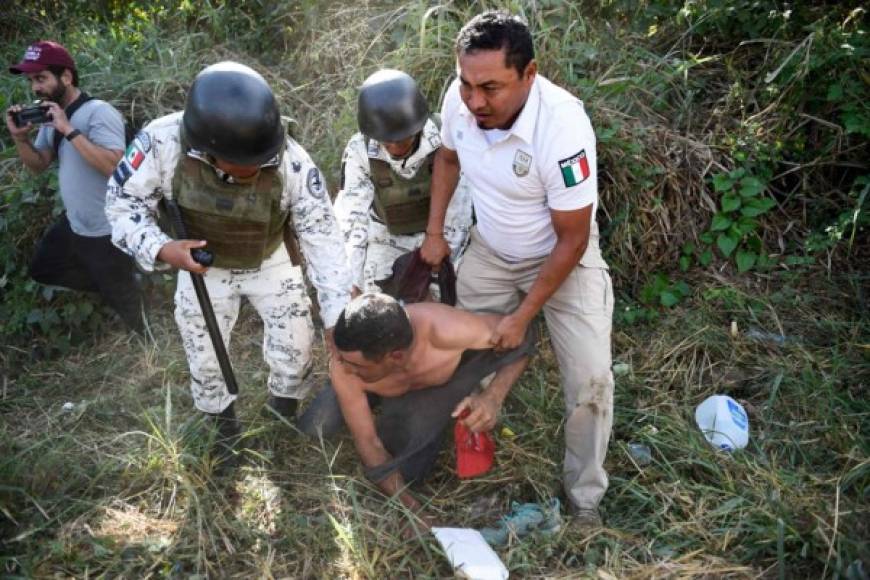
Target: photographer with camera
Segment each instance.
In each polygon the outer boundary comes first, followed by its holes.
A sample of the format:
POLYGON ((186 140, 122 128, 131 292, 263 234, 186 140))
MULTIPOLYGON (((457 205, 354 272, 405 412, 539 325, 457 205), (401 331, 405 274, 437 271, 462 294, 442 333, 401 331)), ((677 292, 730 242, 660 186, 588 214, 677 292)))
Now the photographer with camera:
POLYGON ((66 211, 41 239, 30 264, 30 276, 39 283, 60 286, 82 291, 96 291, 131 329, 142 332, 141 293, 134 277, 133 261, 111 243, 111 229, 105 215, 106 181, 122 157, 125 146, 125 129, 122 114, 110 104, 90 97, 78 87, 78 75, 74 61, 65 47, 53 41, 39 41, 27 47, 23 60, 9 68, 11 73, 28 77, 32 91, 42 102, 28 106, 14 105, 7 110, 6 123, 23 164, 36 174, 46 171, 57 158, 59 170, 59 190, 66 211), (30 141, 29 135, 36 124, 40 126, 34 142, 30 141))

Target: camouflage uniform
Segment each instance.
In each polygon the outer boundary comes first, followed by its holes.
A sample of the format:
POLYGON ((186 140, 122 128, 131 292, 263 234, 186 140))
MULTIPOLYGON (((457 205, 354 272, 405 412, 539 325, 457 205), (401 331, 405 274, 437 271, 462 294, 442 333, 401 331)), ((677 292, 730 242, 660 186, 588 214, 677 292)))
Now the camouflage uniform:
MULTIPOLYGON (((426 161, 428 156, 441 145, 439 129, 431 119, 424 126, 418 149, 407 159, 393 159, 377 141, 370 140, 367 147, 365 135, 358 133, 351 138, 343 155, 342 188, 335 201, 335 213, 343 232, 354 285, 364 292, 380 291, 373 281, 390 277, 394 260, 403 253, 413 250, 422 244, 424 233, 392 235, 373 209, 375 191, 371 178, 369 157, 386 161, 395 173, 406 179, 414 176, 426 161)), ((461 178, 448 208, 445 221, 445 238, 451 249, 451 258, 455 264, 466 246, 472 222, 471 196, 466 180, 461 178)))
MULTIPOLYGON (((242 270, 211 268, 203 275, 224 340, 227 344, 238 313, 241 296, 247 297, 264 321, 264 358, 270 367, 269 392, 278 397, 303 398, 302 380, 310 367, 313 329, 300 267, 291 265, 285 246, 281 244, 257 269, 242 270)), ((114 243, 133 257, 146 272, 166 268, 155 260, 161 248, 172 239, 160 229, 156 220, 158 203, 164 196, 171 197, 173 176, 182 153, 179 137, 180 112, 152 121, 134 140, 109 182, 106 206, 114 243)), ((341 237, 320 172, 299 144, 288 137, 283 156, 263 165, 274 166, 280 162, 279 173, 283 182, 281 209, 291 208, 290 218, 306 260, 308 277, 317 290, 323 321, 327 328, 333 326, 349 297, 351 281, 341 237)), ((175 299, 175 316, 187 355, 192 377, 192 391, 196 407, 206 413, 220 413, 236 398, 228 393, 188 273, 180 272, 175 299)), ((208 164, 206 157, 192 150, 186 154, 208 164)), ((213 168, 220 177, 231 184, 233 178, 213 168)))

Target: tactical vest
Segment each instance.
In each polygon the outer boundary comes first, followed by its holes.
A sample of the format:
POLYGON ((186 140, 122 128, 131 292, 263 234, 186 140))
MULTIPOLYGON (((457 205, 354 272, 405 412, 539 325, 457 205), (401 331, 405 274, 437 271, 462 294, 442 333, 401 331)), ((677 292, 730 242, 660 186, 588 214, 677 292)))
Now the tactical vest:
MULTIPOLYGON (((395 235, 413 234, 425 231, 428 222, 430 203, 430 186, 435 154, 437 149, 429 154, 413 177, 406 179, 396 174, 387 162, 373 157, 370 142, 366 139, 366 149, 369 154, 369 161, 371 178, 374 188, 374 209, 376 214, 386 226, 390 234, 395 235)), ((441 127, 441 116, 435 113, 430 118, 439 130, 441 127)))
MULTIPOLYGON (((284 229, 290 209, 282 210, 280 206, 283 190, 280 166, 261 168, 254 182, 243 184, 224 182, 209 165, 182 153, 172 180, 173 196, 182 210, 183 217, 190 239, 204 239, 215 256, 214 267, 233 269, 258 269, 264 260, 272 254, 283 241, 284 229)), ((182 141, 182 151, 188 150, 182 141)))
POLYGON ((395 173, 386 161, 370 158, 371 179, 375 189, 374 202, 375 212, 385 224, 391 235, 413 234, 424 231, 428 222, 430 199, 430 186, 435 153, 433 150, 427 157, 415 175, 408 180, 395 173))

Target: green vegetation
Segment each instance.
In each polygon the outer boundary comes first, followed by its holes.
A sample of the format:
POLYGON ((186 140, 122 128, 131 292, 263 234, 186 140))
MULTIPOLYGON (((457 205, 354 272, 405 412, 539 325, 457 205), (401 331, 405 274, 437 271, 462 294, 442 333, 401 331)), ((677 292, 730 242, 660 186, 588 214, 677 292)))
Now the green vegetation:
MULTIPOLYGON (((583 98, 599 136, 603 243, 618 293, 613 355, 628 371, 617 377, 615 426, 608 459, 611 486, 603 504, 606 528, 589 536, 569 525, 556 535, 517 541, 499 553, 516 577, 689 577, 866 578, 870 564, 870 475, 867 290, 870 107, 866 15, 859 3, 793 3, 758 0, 407 3, 225 2, 97 2, 44 0, 9 10, 0 33, 0 60, 11 64, 34 36, 59 39, 74 51, 87 90, 115 103, 136 125, 182 107, 186 88, 201 66, 222 59, 242 60, 267 76, 298 125, 297 138, 321 165, 335 191, 342 148, 355 129, 356 86, 379 65, 400 68, 416 76, 436 106, 453 71, 451 43, 463 21, 484 8, 502 6, 524 14, 534 31, 542 73, 583 98), (751 442, 745 451, 723 456, 708 446, 694 426, 693 407, 712 393, 727 393, 745 403, 751 422, 751 442), (628 443, 649 445, 653 462, 642 466, 628 453, 628 443)), ((27 279, 26 264, 34 243, 59 209, 54 175, 28 176, 4 131, 0 144, 0 572, 13 577, 86 576, 449 577, 449 566, 429 537, 405 542, 398 531, 413 520, 366 484, 347 438, 321 444, 303 440, 284 422, 261 414, 265 379, 256 314, 244 308, 231 350, 243 394, 240 412, 246 428, 245 464, 234 477, 215 477, 206 439, 190 400, 186 362, 171 317, 172 278, 152 278, 152 345, 126 335, 111 314, 81 295, 42 288, 27 279)), ((515 500, 539 501, 560 493, 561 396, 552 355, 546 347, 508 402, 498 442, 497 467, 484 479, 461 482, 451 474, 451 455, 426 491, 431 510, 448 525, 487 526, 515 500)), ((6 73, 0 76, 0 109, 30 99, 24 82, 6 73)))

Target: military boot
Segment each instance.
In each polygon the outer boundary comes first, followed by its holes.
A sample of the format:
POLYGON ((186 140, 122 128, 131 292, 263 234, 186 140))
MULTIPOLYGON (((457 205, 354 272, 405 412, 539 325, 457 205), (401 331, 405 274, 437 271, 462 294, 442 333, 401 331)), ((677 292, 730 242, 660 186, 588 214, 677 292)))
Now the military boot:
POLYGON ((221 469, 232 468, 238 465, 238 455, 236 449, 241 438, 241 427, 240 422, 235 412, 234 403, 231 403, 225 410, 218 414, 211 414, 216 433, 212 448, 219 463, 221 469))
POLYGON ((271 394, 266 404, 268 408, 265 412, 271 414, 269 410, 274 411, 291 422, 295 419, 296 412, 298 405, 298 400, 293 398, 279 397, 272 395, 271 394))

